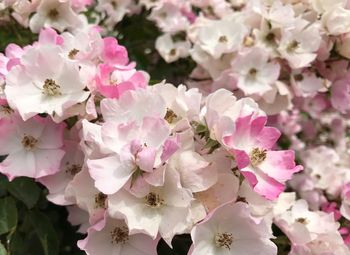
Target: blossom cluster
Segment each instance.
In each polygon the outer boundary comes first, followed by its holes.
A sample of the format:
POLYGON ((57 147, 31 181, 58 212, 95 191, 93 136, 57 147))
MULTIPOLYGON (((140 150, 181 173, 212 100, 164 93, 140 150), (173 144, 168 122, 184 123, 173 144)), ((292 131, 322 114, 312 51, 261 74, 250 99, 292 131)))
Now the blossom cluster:
POLYGON ((21 47, 11 43, 0 57, 0 156, 6 157, 0 164, 0 172, 10 180, 22 176, 33 178, 47 188, 49 201, 68 208, 70 223, 77 225, 86 238, 77 243, 88 255, 144 254, 157 255, 157 244, 161 238, 171 247, 174 235, 191 234, 192 244, 188 254, 257 254, 276 255, 278 250, 288 248, 289 255, 348 255, 350 242, 350 132, 350 78, 348 74, 350 53, 350 4, 344 0, 156 0, 96 0, 4 0, 0 5, 0 10, 8 11, 17 21, 39 35, 37 42, 21 47), (127 15, 137 15, 142 9, 163 33, 153 42, 160 55, 169 63, 185 58, 193 60, 197 65, 187 79, 187 84, 175 86, 164 81, 150 85, 150 75, 136 67, 136 63, 129 60, 128 51, 114 37, 102 37, 101 32, 111 31, 127 15), (89 24, 85 11, 90 8, 99 15, 98 24, 89 24))
POLYGON ((320 242, 327 245, 326 249, 348 252, 338 231, 339 224, 327 213, 309 211, 304 200, 296 200, 294 193, 283 193, 286 181, 303 168, 294 162, 294 152, 290 150, 279 150, 275 143, 281 134, 276 128, 267 126, 267 116, 250 97, 238 99, 228 90, 221 89, 207 96, 202 95, 197 88, 187 90, 183 85, 176 87, 165 82, 147 87, 149 80, 147 73, 135 69, 135 63, 129 61, 126 49, 113 38, 108 37, 102 38, 96 28, 89 28, 73 33, 66 32, 59 34, 51 29, 42 29, 38 41, 22 48, 11 43, 1 57, 1 76, 2 80, 0 133, 1 155, 7 156, 0 164, 0 172, 11 180, 19 176, 30 177, 43 184, 50 191, 47 197, 51 202, 68 207, 71 223, 80 225, 80 231, 88 234, 84 240, 79 241, 78 246, 88 254, 156 254, 156 247, 160 237, 170 244, 176 234, 191 233, 193 244, 190 254, 235 254, 239 253, 258 254, 277 254, 277 246, 273 243, 272 224, 278 225, 293 242, 293 255, 301 249, 311 249, 320 242), (309 239, 293 240, 300 235, 301 230, 309 239), (296 224, 295 232, 290 232, 290 224, 296 224), (320 222, 324 223, 328 228, 320 227, 320 222), (295 212, 294 207, 304 209, 295 212))
MULTIPOLYGON (((349 151, 350 146, 349 135, 350 124, 348 120, 350 107, 349 52, 349 36, 350 8, 349 1, 306 0, 294 1, 288 0, 266 1, 233 0, 179 1, 144 1, 139 3, 150 11, 149 19, 153 21, 162 32, 155 43, 156 49, 168 64, 182 58, 188 58, 194 61, 197 65, 188 78, 188 86, 199 88, 202 93, 209 94, 221 88, 232 90, 237 98, 252 97, 268 115, 271 125, 276 126, 282 131, 285 145, 295 150, 305 168, 302 174, 296 175, 290 183, 291 187, 299 196, 307 201, 310 208, 315 211, 321 210, 332 214, 342 227, 340 231, 347 243, 350 243, 348 224, 349 216, 349 151)), ((303 254, 322 252, 302 249, 298 253, 303 254)), ((334 254, 344 254, 339 251, 334 254)))

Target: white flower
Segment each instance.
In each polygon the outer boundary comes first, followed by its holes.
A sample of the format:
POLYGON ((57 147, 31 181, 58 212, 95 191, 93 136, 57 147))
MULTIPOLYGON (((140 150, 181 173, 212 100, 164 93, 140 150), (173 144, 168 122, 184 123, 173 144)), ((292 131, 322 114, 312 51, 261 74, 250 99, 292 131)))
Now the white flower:
POLYGON ((223 206, 214 211, 206 220, 194 227, 191 233, 193 241, 192 255, 247 255, 258 255, 262 254, 267 255, 273 255, 277 254, 277 247, 269 240, 271 237, 265 222, 256 223, 251 215, 247 204, 240 202, 234 204, 231 203, 223 206))
POLYGON ((296 20, 294 29, 286 30, 282 30, 282 35, 281 40, 279 44, 278 51, 281 55, 281 56, 287 60, 292 68, 300 68, 308 66, 317 56, 316 52, 319 48, 321 43, 321 38, 320 34, 319 29, 316 24, 309 24, 307 21, 299 19, 300 20, 296 20))
POLYGON ((108 197, 108 211, 111 217, 124 217, 132 234, 138 232, 145 233, 155 238, 158 232, 164 240, 165 239, 169 245, 174 235, 182 233, 188 228, 188 223, 186 219, 188 217, 190 205, 193 199, 190 191, 181 187, 178 183, 178 179, 172 170, 166 171, 165 177, 164 186, 155 187, 151 187, 150 191, 145 197, 135 197, 125 190, 121 190, 115 194, 108 197))
POLYGON ((62 32, 68 28, 77 28, 82 26, 83 22, 79 16, 72 9, 70 0, 60 0, 62 1, 54 0, 42 0, 39 5, 36 13, 30 20, 29 24, 30 28, 33 32, 38 33, 42 27, 51 27, 56 29, 62 32))
POLYGON ((269 54, 264 50, 260 48, 254 48, 245 54, 241 54, 236 58, 234 60, 232 64, 232 69, 234 73, 238 80, 237 86, 246 94, 244 95, 250 95, 254 94, 261 95, 268 91, 272 89, 271 85, 276 82, 279 76, 280 68, 279 64, 275 63, 269 62, 269 54))
POLYGON ((200 48, 211 55, 214 59, 218 59, 225 53, 230 53, 235 51, 239 49, 248 30, 247 29, 243 22, 243 18, 238 15, 232 15, 220 20, 203 20, 197 24, 195 23, 192 28, 195 37, 192 36, 192 41, 200 46, 200 48))
POLYGON ((330 35, 335 35, 335 36, 343 34, 350 32, 350 10, 344 8, 340 6, 338 6, 326 12, 322 15, 322 23, 330 35))
POLYGON ((174 62, 180 58, 184 58, 188 56, 191 46, 190 42, 186 41, 187 40, 174 41, 174 40, 169 33, 165 33, 164 35, 158 37, 155 43, 155 46, 158 51, 163 58, 168 63, 174 62))
POLYGON ((83 240, 78 241, 78 247, 85 251, 87 255, 153 255, 157 253, 156 249, 157 247, 158 239, 153 240, 152 238, 143 234, 133 234, 129 235, 128 227, 123 220, 113 219, 105 216, 105 218, 88 229, 88 236, 83 240))

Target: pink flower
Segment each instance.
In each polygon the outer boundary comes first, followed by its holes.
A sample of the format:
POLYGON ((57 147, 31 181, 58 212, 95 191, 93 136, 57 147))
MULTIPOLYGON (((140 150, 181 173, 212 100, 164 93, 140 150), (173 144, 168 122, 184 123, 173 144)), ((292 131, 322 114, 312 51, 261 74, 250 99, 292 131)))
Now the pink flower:
POLYGON ((294 152, 289 150, 283 151, 275 151, 271 150, 275 144, 280 135, 279 131, 272 127, 265 127, 267 118, 264 116, 253 118, 250 114, 249 116, 238 118, 236 122, 236 129, 232 135, 224 137, 224 142, 234 156, 238 167, 254 189, 259 194, 271 200, 275 200, 284 189, 284 183, 291 178, 293 174, 302 170, 302 166, 296 166, 294 160, 294 152))
POLYGON ((107 196, 94 187, 94 181, 90 176, 88 171, 85 165, 84 165, 81 171, 75 175, 72 181, 70 181, 65 190, 65 200, 75 204, 81 209, 87 212, 89 217, 89 223, 94 224, 102 219, 106 211, 107 205, 107 196))
POLYGON ((125 66, 129 61, 128 54, 126 48, 123 46, 119 45, 117 39, 116 39, 112 37, 107 37, 103 39, 103 45, 104 45, 103 49, 102 58, 103 60, 106 64, 117 65, 125 66))
POLYGON ((340 208, 340 212, 342 216, 349 220, 350 220, 350 185, 349 183, 345 185, 344 186, 342 192, 342 203, 340 208))
POLYGON ((18 176, 25 176, 33 178, 38 178, 54 174, 60 170, 60 163, 65 153, 62 149, 63 144, 62 137, 65 126, 62 124, 55 124, 48 118, 44 118, 36 117, 24 122, 18 117, 16 116, 11 119, 0 119, 0 155, 7 155, 6 159, 0 163, 0 172, 6 175, 11 180, 18 176))
POLYGON ((344 113, 350 109, 350 103, 349 105, 350 99, 350 79, 348 78, 349 79, 344 79, 335 81, 332 85, 331 88, 331 100, 332 106, 338 110, 342 113, 344 113))
POLYGON ((52 202, 59 205, 68 205, 72 204, 72 201, 68 201, 65 196, 66 194, 66 189, 69 183, 71 182, 75 175, 81 171, 84 163, 84 155, 78 146, 76 142, 68 140, 67 139, 64 143, 65 156, 63 158, 61 162, 60 171, 53 175, 43 177, 38 179, 39 182, 46 186, 50 193, 47 195, 47 199, 52 202))
POLYGON ((68 108, 84 101, 88 98, 89 92, 84 91, 85 85, 81 79, 78 66, 73 62, 68 60, 61 55, 61 49, 57 46, 48 44, 30 48, 25 52, 21 59, 21 64, 12 68, 6 78, 5 94, 9 103, 12 108, 17 110, 23 119, 27 120, 39 113, 48 113, 54 120, 56 115, 60 118, 64 117, 65 112, 68 108))
POLYGON ((108 98, 118 98, 126 91, 130 90, 134 90, 138 88, 145 88, 148 84, 149 77, 148 74, 141 71, 137 71, 128 67, 124 69, 119 69, 109 65, 105 64, 101 64, 99 67, 99 73, 95 78, 98 91, 104 96, 108 98))
POLYGON ((297 255, 321 255, 326 254, 335 255, 342 254, 346 255, 350 254, 349 250, 344 243, 343 239, 338 231, 339 227, 339 223, 335 222, 333 215, 320 211, 309 211, 307 202, 304 200, 297 200, 293 206, 274 219, 275 224, 285 233, 291 242, 292 246, 292 250, 290 254, 297 255))
POLYGON ((152 173, 154 169, 158 167, 162 162, 163 147, 170 134, 170 131, 164 119, 156 118, 146 117, 140 126, 133 124, 135 123, 117 124, 114 122, 107 122, 102 127, 101 133, 103 142, 111 152, 97 159, 89 159, 87 162, 91 176, 95 181, 95 186, 100 190, 106 194, 113 194, 123 187, 128 181, 132 181, 129 185, 131 188, 132 182, 136 179, 130 180, 134 174, 134 178, 142 178, 143 174, 152 173))

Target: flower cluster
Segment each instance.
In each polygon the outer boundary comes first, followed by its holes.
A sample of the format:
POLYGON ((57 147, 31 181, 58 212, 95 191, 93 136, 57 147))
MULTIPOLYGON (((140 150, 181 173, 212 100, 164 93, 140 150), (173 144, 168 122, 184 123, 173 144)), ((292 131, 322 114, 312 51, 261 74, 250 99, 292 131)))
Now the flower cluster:
MULTIPOLYGON (((334 219, 342 226, 340 232, 346 242, 350 244, 349 215, 350 196, 349 189, 349 128, 350 93, 349 64, 350 8, 349 1, 306 0, 294 1, 287 0, 267 1, 232 0, 180 1, 145 1, 139 3, 150 11, 149 19, 153 21, 162 32, 155 42, 156 49, 166 62, 170 63, 182 58, 192 59, 197 65, 188 78, 188 86, 199 88, 202 93, 208 94, 222 88, 232 91, 239 98, 247 96, 253 98, 268 115, 271 125, 277 126, 283 132, 283 145, 295 149, 306 170, 301 174, 296 175, 290 183, 292 189, 302 198, 306 200, 310 209, 314 211, 323 211, 334 215, 334 219)), ((336 243, 323 248, 319 243, 327 241, 323 238, 316 243, 308 244, 308 248, 295 248, 291 253, 299 254, 346 253, 335 249, 336 243)), ((277 224, 288 233, 291 225, 277 224)), ((293 236, 287 235, 298 246, 298 241, 294 241, 293 236)), ((298 211, 306 210, 304 204, 302 209, 298 206, 298 211)), ((236 153, 235 158, 242 158, 236 153)), ((241 160, 237 160, 238 167, 241 160)))
POLYGON ((22 176, 33 178, 48 189, 47 200, 69 209, 69 219, 86 237, 78 242, 78 247, 89 255, 143 254, 156 255, 159 240, 163 239, 171 248, 175 235, 190 234, 193 243, 188 255, 227 254, 276 255, 278 250, 293 255, 350 255, 350 121, 350 82, 349 69, 350 47, 350 3, 345 0, 189 0, 96 0, 6 0, 0 3, 0 10, 5 10, 20 23, 38 34, 38 41, 23 47, 10 43, 0 57, 0 157, 0 172, 10 180, 22 176), (101 32, 111 31, 127 15, 135 15, 145 11, 162 33, 153 43, 161 56, 168 64, 185 57, 197 63, 184 85, 175 86, 164 81, 150 85, 150 74, 137 68, 137 63, 130 61, 127 50, 113 37, 102 37, 101 32), (99 24, 89 24, 84 12, 91 7, 99 24))
MULTIPOLYGON (((164 82, 148 87, 149 76, 145 72, 135 69, 135 63, 129 61, 126 49, 113 38, 102 38, 96 29, 92 28, 71 33, 67 32, 60 34, 51 29, 42 29, 37 42, 22 48, 13 44, 7 47, 5 55, 1 55, 1 78, 2 82, 0 132, 1 155, 7 156, 0 164, 0 172, 11 180, 19 176, 34 178, 48 188, 48 200, 59 205, 68 206, 72 223, 81 225, 80 230, 88 235, 77 244, 88 254, 156 254, 157 241, 162 237, 169 245, 176 234, 191 233, 193 241, 192 254, 238 252, 276 254, 278 248, 272 241, 271 226, 275 217, 273 209, 284 189, 286 181, 303 168, 294 163, 294 151, 278 149, 275 144, 280 135, 277 128, 266 126, 267 116, 251 98, 236 99, 231 92, 221 89, 204 97, 197 88, 188 90, 182 84, 178 88, 164 82)), ((337 230, 337 224, 333 222, 333 235, 340 236, 337 230)))
POLYGON ((268 115, 278 114, 281 110, 293 109, 293 98, 313 98, 319 94, 324 94, 334 108, 343 113, 349 110, 349 84, 346 72, 349 58, 350 18, 350 6, 346 0, 333 1, 307 0, 294 1, 288 0, 269 1, 265 0, 254 1, 244 0, 210 0, 202 1, 194 0, 188 1, 162 0, 158 1, 140 0, 138 9, 133 1, 124 1, 124 4, 116 5, 116 10, 109 19, 115 20, 114 26, 122 19, 112 18, 117 14, 123 13, 120 17, 137 12, 142 7, 150 12, 149 19, 153 21, 162 32, 155 42, 156 48, 165 61, 170 63, 182 58, 190 58, 198 64, 188 79, 191 87, 197 87, 206 94, 221 88, 225 88, 236 93, 238 97, 248 96, 253 98, 268 115), (338 69, 338 74, 329 74, 338 69))

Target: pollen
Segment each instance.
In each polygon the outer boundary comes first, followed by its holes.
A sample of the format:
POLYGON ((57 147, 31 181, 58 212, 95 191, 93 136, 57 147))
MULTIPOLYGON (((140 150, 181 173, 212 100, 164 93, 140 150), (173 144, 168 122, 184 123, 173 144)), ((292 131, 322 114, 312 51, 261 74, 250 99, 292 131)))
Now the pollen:
POLYGON ((60 91, 60 86, 52 79, 46 79, 43 86, 43 91, 42 93, 47 96, 51 96, 50 97, 62 95, 62 93, 60 91))
POLYGON ((256 166, 263 162, 266 158, 266 151, 265 149, 255 148, 251 151, 250 156, 251 165, 256 166))
POLYGON ((248 47, 252 47, 254 44, 254 38, 250 36, 246 36, 248 37, 245 37, 244 42, 243 41, 244 46, 248 47))
POLYGON ((223 35, 224 36, 220 36, 218 40, 220 43, 227 43, 228 41, 227 37, 223 35))
POLYGON ((24 148, 28 150, 30 150, 34 149, 35 145, 37 144, 38 140, 32 136, 28 135, 24 136, 21 142, 24 148))
POLYGON ((171 56, 175 56, 177 52, 178 51, 174 48, 172 49, 171 49, 169 53, 171 56))
POLYGON ((60 13, 56 10, 58 9, 52 9, 48 12, 47 16, 52 20, 54 20, 58 18, 59 14, 60 13))
POLYGON ((82 166, 77 164, 71 164, 73 165, 69 165, 66 169, 65 172, 71 174, 73 176, 74 176, 82 170, 82 166))
POLYGON ((117 227, 110 232, 111 236, 111 243, 116 244, 125 244, 129 239, 129 237, 128 228, 124 226, 122 227, 117 227))
POLYGON ((254 79, 255 79, 258 72, 259 71, 255 68, 251 68, 249 71, 249 76, 254 79))
POLYGON ((173 123, 176 118, 178 117, 174 112, 174 111, 168 108, 166 114, 164 118, 169 124, 173 123))
POLYGON ((287 52, 291 53, 295 52, 295 51, 299 46, 299 41, 298 43, 295 39, 294 41, 290 42, 287 47, 287 52))
POLYGON ((6 115, 9 115, 13 113, 14 112, 9 106, 5 105, 0 105, 0 112, 1 112, 6 115))
POLYGON ((300 217, 301 218, 297 218, 295 221, 304 225, 308 224, 308 220, 306 218, 300 217))
POLYGON ((105 202, 107 198, 107 195, 106 195, 101 192, 95 195, 95 208, 106 208, 106 204, 105 202))
POLYGON ((157 208, 163 205, 164 204, 164 200, 157 194, 153 192, 151 192, 145 197, 146 205, 147 205, 153 208, 157 208))
POLYGON ((215 243, 217 247, 222 247, 230 250, 231 246, 233 242, 233 235, 230 233, 219 233, 215 235, 215 243))
POLYGON ((270 42, 274 42, 275 38, 276 37, 274 33, 271 32, 269 33, 265 36, 265 39, 266 41, 272 43, 270 42))
POLYGON ((75 57, 79 52, 79 50, 75 49, 71 50, 68 54, 68 56, 70 59, 74 59, 75 57))

